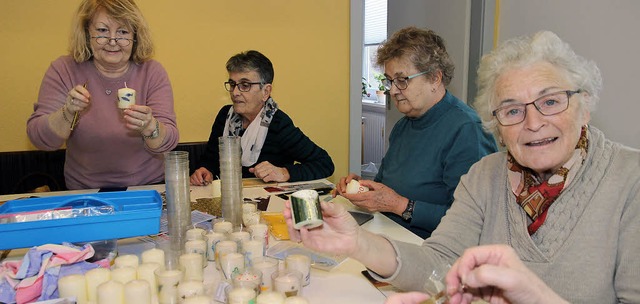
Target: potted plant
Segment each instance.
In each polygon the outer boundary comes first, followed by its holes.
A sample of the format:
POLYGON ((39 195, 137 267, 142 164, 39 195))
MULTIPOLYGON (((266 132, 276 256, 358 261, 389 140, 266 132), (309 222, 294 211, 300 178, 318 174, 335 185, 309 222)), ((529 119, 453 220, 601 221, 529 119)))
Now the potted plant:
POLYGON ((372 86, 370 85, 365 77, 362 77, 362 97, 370 97, 370 93, 367 92, 367 88, 372 86))
POLYGON ((384 85, 383 80, 387 78, 383 74, 379 73, 376 73, 375 72, 374 77, 378 82, 378 84, 376 92, 377 99, 379 103, 385 103, 386 101, 386 96, 385 94, 387 90, 384 85))

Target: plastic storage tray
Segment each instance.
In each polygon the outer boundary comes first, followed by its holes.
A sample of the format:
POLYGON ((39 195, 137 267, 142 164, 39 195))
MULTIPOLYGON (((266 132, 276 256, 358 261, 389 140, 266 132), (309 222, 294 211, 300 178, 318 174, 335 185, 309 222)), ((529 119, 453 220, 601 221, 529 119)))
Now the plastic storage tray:
POLYGON ((109 205, 114 207, 114 213, 103 215, 21 222, 0 224, 0 250, 37 246, 50 243, 59 244, 63 242, 85 242, 155 234, 159 233, 162 200, 158 192, 154 190, 143 190, 139 191, 131 191, 109 192, 25 199, 9 201, 0 206, 0 215, 48 210, 67 207, 77 208, 109 205))

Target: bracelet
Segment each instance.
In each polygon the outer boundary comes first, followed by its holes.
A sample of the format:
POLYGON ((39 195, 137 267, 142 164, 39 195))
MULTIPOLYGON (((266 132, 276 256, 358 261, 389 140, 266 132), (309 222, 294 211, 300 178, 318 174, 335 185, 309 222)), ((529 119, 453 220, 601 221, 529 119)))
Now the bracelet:
POLYGON ((66 107, 66 103, 65 103, 62 108, 62 112, 64 120, 70 124, 74 124, 73 123, 70 119, 67 118, 66 113, 67 112, 66 107))
POLYGON ((143 140, 148 139, 154 139, 158 137, 159 135, 159 121, 156 119, 155 129, 153 131, 149 136, 142 134, 143 140))

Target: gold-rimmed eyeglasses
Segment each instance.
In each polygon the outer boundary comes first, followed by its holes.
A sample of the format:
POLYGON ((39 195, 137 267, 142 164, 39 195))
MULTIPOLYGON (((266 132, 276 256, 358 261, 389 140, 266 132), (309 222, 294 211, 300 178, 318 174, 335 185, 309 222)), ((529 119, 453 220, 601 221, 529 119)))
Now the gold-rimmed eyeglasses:
POLYGON ((382 83, 386 89, 386 90, 390 90, 391 89, 391 85, 394 84, 399 90, 403 90, 407 88, 408 86, 408 80, 409 80, 418 76, 423 75, 428 73, 428 71, 424 71, 424 72, 417 73, 409 76, 403 77, 397 77, 393 79, 383 78, 382 83))
POLYGON ((261 85, 261 86, 265 84, 264 82, 250 82, 242 81, 238 83, 234 81, 228 81, 224 83, 225 89, 230 92, 234 92, 233 91, 237 86, 240 92, 248 92, 254 84, 255 85, 261 85))
POLYGON ((113 38, 105 36, 93 36, 92 39, 95 39, 96 43, 100 45, 104 45, 109 44, 112 40, 116 42, 119 46, 124 47, 125 47, 131 44, 131 42, 135 42, 135 40, 133 39, 121 37, 117 37, 113 38))
POLYGON ((533 101, 528 103, 509 104, 495 109, 492 113, 501 125, 508 126, 518 124, 525 120, 528 105, 533 105, 543 116, 550 116, 558 114, 568 109, 570 99, 572 95, 583 92, 579 89, 577 90, 568 90, 551 93, 540 97, 533 101))

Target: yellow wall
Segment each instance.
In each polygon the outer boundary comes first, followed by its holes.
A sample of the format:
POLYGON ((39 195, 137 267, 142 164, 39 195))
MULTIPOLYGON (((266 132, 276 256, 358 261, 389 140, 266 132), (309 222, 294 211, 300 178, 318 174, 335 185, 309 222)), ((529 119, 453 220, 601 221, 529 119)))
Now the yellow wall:
MULTIPOLYGON (((172 81, 181 142, 207 141, 214 116, 222 105, 229 103, 228 95, 222 86, 227 77, 224 65, 229 57, 242 50, 255 49, 261 51, 273 61, 275 72, 273 96, 280 106, 309 137, 329 152, 336 165, 335 177, 346 175, 348 168, 349 2, 341 0, 252 0, 239 2, 200 0, 137 0, 150 25, 156 46, 156 59, 164 65, 172 81)), ((79 1, 24 0, 0 0, 0 35, 2 42, 0 61, 0 135, 0 152, 34 150, 26 135, 26 121, 33 109, 42 77, 51 61, 66 53, 71 20, 79 1)))

